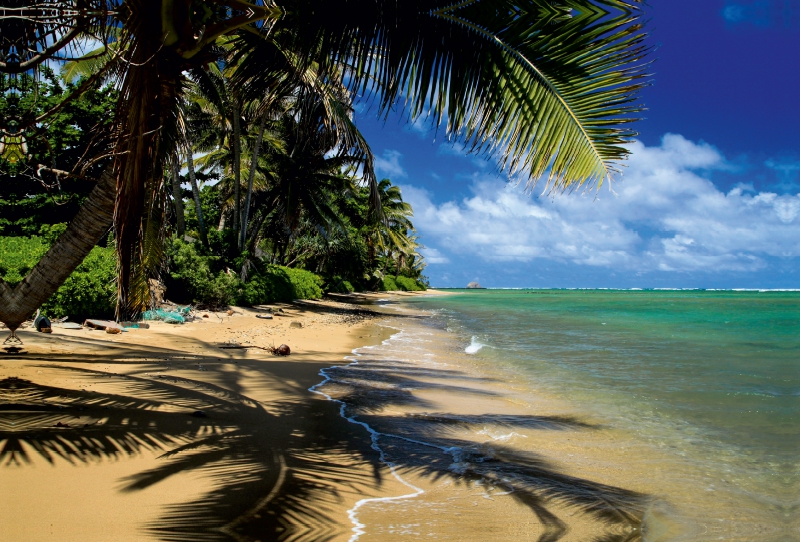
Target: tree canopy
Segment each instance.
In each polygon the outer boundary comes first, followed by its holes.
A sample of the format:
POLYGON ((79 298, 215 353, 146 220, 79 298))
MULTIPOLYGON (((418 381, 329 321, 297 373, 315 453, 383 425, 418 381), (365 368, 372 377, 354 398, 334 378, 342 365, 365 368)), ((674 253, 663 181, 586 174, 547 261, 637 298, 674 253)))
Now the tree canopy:
MULTIPOLYGON (((197 234, 199 251, 230 261, 241 280, 262 262, 301 264, 345 281, 345 275, 366 285, 392 272, 418 277, 421 261, 410 215, 396 188, 375 178, 372 151, 352 120, 356 100, 372 102, 382 116, 398 105, 412 119, 423 118, 475 152, 495 158, 500 168, 532 185, 541 182, 554 191, 601 184, 627 155, 626 144, 636 133, 629 127, 642 107, 637 100, 647 76, 639 2, 622 0, 470 0, 463 2, 409 0, 402 3, 379 0, 126 0, 49 0, 32 5, 19 1, 20 16, 0 16, 0 73, 4 74, 1 168, 10 188, 26 182, 50 183, 63 199, 62 179, 113 178, 113 232, 118 261, 118 315, 137 314, 149 304, 148 279, 161 273, 173 230, 197 234), (182 180, 188 181, 193 194, 184 219, 182 180), (57 78, 49 67, 61 64, 63 77, 57 78), (363 266, 357 263, 362 245, 366 251, 363 266), (51 10, 46 20, 35 13, 51 10)), ((29 205, 38 190, 4 188, 3 206, 29 205)), ((33 232, 23 213, 2 226, 17 234, 33 232)), ((73 201, 78 202, 91 188, 75 185, 73 201)), ((103 182, 87 201, 102 200, 103 182)), ((8 286, 0 283, 0 295, 11 295, 8 286)), ((17 300, 18 312, 28 305, 17 300)))

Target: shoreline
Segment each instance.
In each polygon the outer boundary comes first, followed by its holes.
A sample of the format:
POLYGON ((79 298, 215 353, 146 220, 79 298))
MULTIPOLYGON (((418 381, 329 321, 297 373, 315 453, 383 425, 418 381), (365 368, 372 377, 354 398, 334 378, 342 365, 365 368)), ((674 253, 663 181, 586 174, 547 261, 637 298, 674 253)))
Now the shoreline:
MULTIPOLYGON (((162 323, 116 335, 86 330, 57 330, 51 335, 21 331, 28 354, 0 358, 0 485, 13 488, 0 501, 0 532, 8 539, 104 540, 111 531, 118 540, 190 540, 388 541, 414 538, 485 540, 488 535, 515 541, 537 536, 567 542, 618 535, 632 541, 646 539, 703 540, 711 517, 678 523, 669 496, 686 495, 685 483, 660 476, 675 466, 673 459, 591 410, 581 407, 529 376, 471 354, 464 337, 447 329, 444 320, 403 301, 419 296, 458 295, 431 291, 423 293, 388 292, 334 296, 332 300, 277 304, 286 314, 267 321, 255 318, 258 309, 235 309, 235 314, 211 313, 181 327, 162 323), (290 345, 293 353, 284 359, 257 348, 220 349, 233 341, 240 346, 290 345)), ((747 531, 753 519, 741 517, 730 528, 747 531)), ((688 500, 701 504, 701 493, 688 500)))
POLYGON ((319 372, 343 362, 355 347, 378 343, 385 337, 375 323, 381 315, 365 318, 363 307, 325 301, 275 305, 288 315, 268 320, 255 319, 256 310, 236 308, 232 317, 218 312, 181 326, 160 323, 115 335, 86 330, 56 330, 50 335, 21 330, 27 354, 0 357, 0 482, 6 490, 0 502, 0 531, 7 540, 105 540, 111 532, 116 540, 175 540, 196 537, 224 540, 349 540, 354 533, 346 512, 361 498, 383 496, 405 489, 379 460, 362 429, 340 418, 338 405, 308 391, 323 380, 319 372), (289 343, 293 353, 284 359, 259 349, 219 349, 219 345, 233 341, 244 346, 289 343))
MULTIPOLYGON (((378 506, 358 512, 375 536, 364 540, 393 540, 391 526, 403 517, 420 518, 407 526, 418 538, 484 540, 487 532, 502 534, 504 540, 522 540, 534 533, 565 541, 621 536, 627 540, 753 540, 792 532, 792 524, 780 515, 785 509, 750 492, 745 470, 732 472, 724 465, 706 463, 705 456, 685 452, 696 444, 687 422, 654 436, 618 417, 617 411, 598 410, 568 391, 497 357, 495 350, 476 356, 475 337, 460 332, 457 319, 453 330, 446 311, 439 317, 436 303, 425 303, 433 317, 421 320, 402 318, 402 313, 381 323, 397 331, 382 346, 358 349, 359 365, 341 369, 328 394, 347 398, 352 414, 381 434, 381 446, 393 461, 402 465, 401 477, 428 493, 399 506, 378 506), (509 524, 525 526, 512 530, 509 524)), ((402 299, 392 298, 394 308, 403 308, 402 299)), ((414 303, 404 306, 418 312, 414 303)))
MULTIPOLYGON (((411 490, 376 499, 366 499, 353 512, 354 520, 368 527, 361 541, 406 539, 411 536, 444 540, 484 540, 489 533, 507 540, 529 540, 531 535, 566 541, 621 535, 638 541, 649 505, 649 496, 614 485, 613 477, 567 470, 557 454, 547 459, 539 454, 539 444, 554 435, 553 431, 578 436, 588 425, 569 416, 575 412, 568 404, 545 397, 533 406, 507 386, 507 382, 493 379, 460 349, 452 349, 453 336, 436 335, 415 352, 413 342, 426 341, 412 322, 431 317, 405 312, 379 322, 394 331, 381 345, 358 348, 352 364, 332 368, 321 390, 334 400, 346 403, 342 415, 366 427, 376 448, 411 490), (446 346, 432 358, 415 357, 432 355, 431 347, 446 346), (535 447, 520 447, 521 440, 535 442, 535 447), (405 325, 397 320, 410 316, 405 325)), ((579 447, 560 440, 560 452, 579 452, 579 447)), ((389 303, 403 302, 394 297, 389 303)))

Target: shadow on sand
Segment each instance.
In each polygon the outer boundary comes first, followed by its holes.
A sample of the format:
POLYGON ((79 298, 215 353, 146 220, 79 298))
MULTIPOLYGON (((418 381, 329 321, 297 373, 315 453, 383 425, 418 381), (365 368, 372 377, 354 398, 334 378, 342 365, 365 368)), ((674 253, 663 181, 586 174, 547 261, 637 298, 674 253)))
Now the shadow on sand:
MULTIPOLYGON (((41 385, 34 381, 10 377, 0 381, 0 468, 24 468, 36 458, 80 464, 156 451, 163 464, 124 479, 120 491, 137 493, 179 473, 194 472, 211 480, 210 491, 198 499, 165 507, 159 519, 142 528, 152 537, 167 541, 283 540, 297 542, 330 540, 352 529, 346 518, 333 516, 329 511, 342 499, 341 488, 381 487, 383 471, 364 429, 339 417, 339 405, 311 395, 306 389, 319 382, 317 363, 303 378, 296 379, 296 361, 237 359, 234 370, 230 359, 187 354, 185 350, 144 347, 130 348, 117 344, 102 354, 29 356, 17 358, 22 364, 65 372, 77 384, 71 389, 41 385), (297 399, 261 403, 246 395, 245 388, 255 385, 287 390, 297 399), (135 360, 141 370, 120 375, 107 368, 121 360, 135 360), (197 370, 198 378, 176 377, 169 367, 197 370), (373 466, 368 470, 351 468, 364 462, 373 466)), ((406 467, 431 479, 447 478, 458 484, 513 475, 513 498, 528 508, 541 526, 538 542, 555 542, 564 536, 569 527, 550 510, 555 501, 589 515, 608 527, 594 539, 598 542, 637 541, 647 497, 626 490, 569 476, 536 454, 523 454, 497 444, 490 458, 452 432, 459 427, 490 424, 543 431, 592 430, 593 426, 572 418, 489 415, 466 417, 439 412, 395 417, 381 415, 382 424, 402 432, 404 424, 415 423, 415 431, 437 447, 420 448, 406 467), (453 458, 439 448, 456 446, 465 450, 458 471, 452 468, 453 458)), ((356 375, 350 366, 333 370, 331 386, 341 386, 349 414, 367 420, 391 406, 412 404, 424 407, 424 402, 405 389, 420 386, 419 369, 398 362, 379 372, 361 371, 356 375), (379 378, 384 390, 364 384, 371 378, 379 378)), ((477 394, 475 389, 455 386, 451 391, 477 394)), ((463 375, 439 370, 438 379, 463 375)), ((213 345, 198 342, 197 347, 212 349, 213 345)))

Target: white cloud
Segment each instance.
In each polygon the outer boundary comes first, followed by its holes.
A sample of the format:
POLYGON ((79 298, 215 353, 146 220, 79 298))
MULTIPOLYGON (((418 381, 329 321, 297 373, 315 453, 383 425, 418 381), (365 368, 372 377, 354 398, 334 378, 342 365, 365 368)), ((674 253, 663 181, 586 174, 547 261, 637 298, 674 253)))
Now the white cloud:
POLYGON ((751 185, 741 184, 725 194, 697 170, 731 169, 724 157, 710 145, 692 142, 679 135, 667 134, 659 147, 647 147, 638 141, 631 146, 632 154, 623 180, 615 182, 613 194, 604 189, 597 193, 564 195, 542 200, 526 194, 521 188, 506 184, 496 178, 476 173, 473 177, 473 197, 434 205, 430 193, 412 186, 403 186, 404 199, 412 204, 415 212, 414 223, 435 258, 464 254, 476 255, 487 262, 527 262, 539 258, 562 262, 640 272, 653 271, 752 271, 766 266, 765 257, 800 257, 800 195, 780 195, 769 192, 755 193, 751 185))
POLYGON ((402 155, 399 151, 388 149, 384 151, 383 156, 376 156, 374 162, 374 166, 379 178, 386 177, 393 179, 407 177, 407 173, 404 168, 400 165, 400 160, 402 155))
POLYGON ((427 247, 420 250, 425 259, 428 264, 443 264, 450 263, 449 259, 443 255, 442 255, 440 251, 434 248, 427 248, 427 247))

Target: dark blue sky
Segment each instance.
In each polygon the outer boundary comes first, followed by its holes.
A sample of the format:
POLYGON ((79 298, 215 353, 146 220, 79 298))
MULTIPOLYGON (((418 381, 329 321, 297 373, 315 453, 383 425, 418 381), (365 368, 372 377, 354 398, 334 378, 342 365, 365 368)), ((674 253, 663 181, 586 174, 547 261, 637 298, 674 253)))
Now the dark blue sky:
MULTIPOLYGON (((768 160, 797 163, 800 158, 800 92, 800 3, 796 0, 751 1, 711 0, 653 0, 648 11, 655 61, 653 65, 654 85, 642 94, 647 107, 646 120, 639 125, 640 139, 648 145, 656 145, 665 132, 679 133, 692 140, 702 140, 712 143, 730 159, 757 170, 768 160)), ((766 181, 780 181, 775 172, 761 171, 766 181)))
MULTIPOLYGON (((652 208, 663 215, 638 218, 626 211, 611 215, 602 200, 588 210, 636 235, 635 239, 614 249, 621 255, 604 264, 602 260, 570 257, 568 252, 542 248, 559 236, 569 239, 564 209, 557 217, 566 224, 560 233, 551 228, 547 239, 529 237, 515 246, 526 255, 512 261, 456 242, 442 219, 449 204, 478 226, 486 210, 474 210, 479 191, 483 202, 488 202, 487 183, 496 182, 496 195, 504 183, 491 175, 493 165, 447 146, 418 124, 412 125, 401 115, 391 115, 386 123, 376 120, 374 112, 363 111, 356 120, 377 155, 382 157, 380 172, 416 195, 412 203, 433 205, 430 215, 416 220, 423 241, 433 255, 427 273, 435 285, 460 285, 465 278, 479 278, 495 286, 598 286, 609 285, 635 287, 662 286, 767 287, 798 287, 796 271, 800 249, 790 235, 798 225, 800 161, 800 66, 800 0, 651 0, 645 10, 651 42, 653 85, 642 92, 646 118, 636 126, 646 150, 633 157, 623 187, 633 191, 639 183, 652 192, 655 186, 646 184, 656 151, 676 158, 666 165, 677 183, 707 182, 723 196, 736 186, 744 187, 740 200, 725 199, 730 208, 715 218, 720 224, 696 227, 724 229, 751 219, 756 230, 770 231, 769 238, 786 236, 785 244, 762 250, 757 245, 768 241, 754 238, 749 247, 722 238, 704 241, 687 224, 704 213, 698 204, 683 197, 652 208), (700 259, 714 255, 706 267, 689 264, 676 265, 674 257, 643 263, 646 254, 667 253, 674 239, 690 239, 685 248, 700 259), (705 152, 716 152, 716 160, 695 162, 679 158, 683 152, 698 157, 705 152), (667 154, 661 143, 665 134, 678 134, 687 142, 685 148, 674 138, 667 154), (773 207, 775 215, 746 214, 761 204, 773 207), (744 266, 742 253, 759 262, 744 266)), ((560 200, 577 196, 560 196, 557 202, 529 197, 517 189, 514 196, 533 208, 555 213, 548 205, 574 205, 560 200)), ((520 221, 519 230, 537 225, 520 221)), ((590 252, 592 247, 577 243, 576 248, 590 252)))

